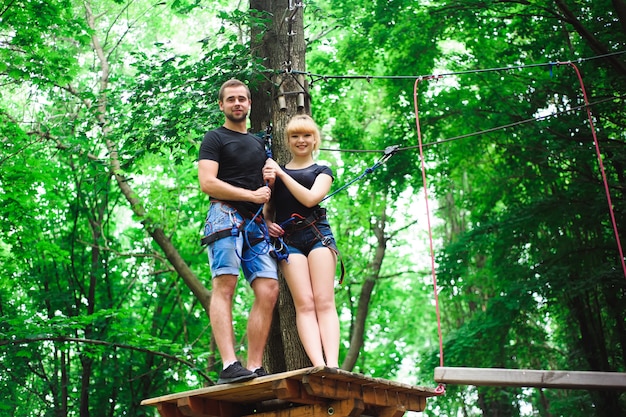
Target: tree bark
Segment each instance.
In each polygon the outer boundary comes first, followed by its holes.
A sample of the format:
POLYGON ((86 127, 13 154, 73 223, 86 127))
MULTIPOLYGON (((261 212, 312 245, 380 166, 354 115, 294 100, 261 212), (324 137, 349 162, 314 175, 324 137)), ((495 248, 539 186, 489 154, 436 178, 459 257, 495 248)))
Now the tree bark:
MULTIPOLYGON (((556 0, 556 4, 568 23, 571 24, 576 31, 587 43, 592 50, 599 55, 606 55, 610 52, 604 44, 592 33, 588 30, 567 5, 564 0, 556 0)), ((623 75, 626 75, 626 66, 617 56, 608 56, 606 59, 616 71, 623 75)), ((625 25, 623 20, 625 7, 623 1, 614 0, 614 4, 619 14, 620 22, 623 26, 625 25)))
MULTIPOLYGON (((273 158, 282 165, 289 160, 290 154, 283 139, 286 124, 293 115, 300 113, 310 113, 307 97, 306 84, 303 77, 295 72, 305 72, 305 48, 302 6, 297 4, 290 8, 288 2, 277 2, 266 0, 250 0, 250 8, 257 16, 271 19, 271 25, 266 28, 253 27, 251 34, 251 47, 254 55, 262 60, 265 66, 271 70, 263 80, 252 86, 252 106, 250 119, 253 131, 260 131, 265 129, 269 120, 272 125, 272 148, 273 158), (299 106, 298 93, 304 100, 305 106, 299 106)), ((282 276, 279 278, 280 293, 269 339, 264 358, 265 364, 270 372, 274 373, 307 367, 311 364, 301 344, 295 323, 295 308, 286 282, 282 276)))
POLYGON ((357 307, 356 316, 351 330, 350 345, 348 352, 341 366, 344 370, 353 371, 364 343, 366 323, 371 297, 378 278, 380 274, 382 264, 386 251, 386 244, 388 239, 385 233, 386 223, 386 204, 382 204, 380 208, 380 217, 373 227, 377 242, 377 246, 375 250, 374 258, 370 264, 369 272, 362 286, 357 307))

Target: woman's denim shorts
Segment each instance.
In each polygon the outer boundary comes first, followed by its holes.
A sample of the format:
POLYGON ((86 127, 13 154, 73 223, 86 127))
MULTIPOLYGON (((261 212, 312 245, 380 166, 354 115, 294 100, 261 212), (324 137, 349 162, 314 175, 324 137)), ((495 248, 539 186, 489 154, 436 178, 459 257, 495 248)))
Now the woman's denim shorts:
POLYGON ((302 254, 306 256, 314 249, 322 247, 328 247, 337 252, 337 246, 328 221, 325 217, 316 221, 313 225, 302 228, 292 227, 285 227, 285 234, 283 240, 287 247, 289 253, 302 254), (319 236, 315 229, 316 227, 323 240, 320 240, 319 236))
POLYGON ((207 214, 204 231, 205 236, 224 230, 232 230, 234 235, 230 234, 214 241, 208 245, 207 250, 211 271, 213 278, 222 275, 239 275, 239 269, 243 271, 244 276, 250 284, 258 277, 277 279, 277 265, 275 260, 270 254, 271 245, 264 238, 264 234, 257 222, 245 218, 238 213, 236 209, 222 202, 212 201, 207 214))

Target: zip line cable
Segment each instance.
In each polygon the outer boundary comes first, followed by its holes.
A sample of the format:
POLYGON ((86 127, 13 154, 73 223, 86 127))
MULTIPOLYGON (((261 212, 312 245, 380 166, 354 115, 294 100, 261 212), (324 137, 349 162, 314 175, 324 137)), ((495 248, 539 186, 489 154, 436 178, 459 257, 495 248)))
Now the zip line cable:
MULTIPOLYGON (((572 107, 568 109, 556 112, 550 114, 527 119, 512 123, 482 130, 469 133, 422 144, 423 147, 428 147, 480 135, 506 129, 517 126, 534 122, 541 121, 587 108, 602 103, 619 99, 626 99, 626 95, 621 95, 596 101, 583 105, 572 107)), ((341 149, 326 148, 318 148, 322 151, 352 153, 384 153, 386 150, 341 149)), ((396 152, 418 149, 420 145, 411 145, 413 146, 402 147, 398 147, 396 152)))
MULTIPOLYGON (((330 75, 325 75, 291 69, 293 70, 288 71, 294 74, 299 74, 307 76, 311 78, 309 85, 321 80, 325 81, 332 79, 362 79, 366 81, 380 79, 402 80, 400 79, 413 80, 423 80, 441 78, 446 76, 459 75, 463 75, 479 73, 505 71, 538 67, 552 67, 560 65, 567 65, 573 61, 560 62, 562 61, 550 61, 550 62, 531 64, 522 64, 503 67, 499 67, 480 69, 447 72, 439 74, 423 75, 330 75)), ((578 63, 626 54, 626 50, 584 58, 579 58, 574 61, 578 63)))

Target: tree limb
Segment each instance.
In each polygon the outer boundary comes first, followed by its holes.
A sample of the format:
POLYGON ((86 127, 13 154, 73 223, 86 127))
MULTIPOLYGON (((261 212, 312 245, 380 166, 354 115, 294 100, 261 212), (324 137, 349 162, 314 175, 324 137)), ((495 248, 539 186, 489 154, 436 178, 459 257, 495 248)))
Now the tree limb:
POLYGON ((94 345, 106 346, 130 350, 148 354, 162 357, 185 365, 195 371, 212 384, 214 383, 211 378, 193 363, 179 357, 150 349, 119 343, 100 340, 79 338, 64 336, 43 336, 38 337, 10 340, 0 340, 0 346, 27 344, 43 341, 64 342, 80 343, 94 345))

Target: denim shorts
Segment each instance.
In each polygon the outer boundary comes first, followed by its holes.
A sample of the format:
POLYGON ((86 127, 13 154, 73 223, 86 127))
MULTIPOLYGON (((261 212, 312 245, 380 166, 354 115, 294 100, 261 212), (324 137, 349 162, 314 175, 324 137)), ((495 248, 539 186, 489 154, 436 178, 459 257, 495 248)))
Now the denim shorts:
POLYGON ((301 254, 308 256, 310 252, 314 249, 322 247, 329 247, 337 252, 337 246, 329 224, 327 219, 323 218, 316 221, 313 225, 302 228, 293 228, 287 227, 283 236, 283 240, 290 254, 292 253, 301 254), (316 227, 323 238, 325 242, 321 241, 315 229, 316 227))
POLYGON ((249 284, 258 277, 277 279, 277 265, 275 260, 270 254, 271 245, 264 238, 264 234, 257 222, 244 218, 232 207, 222 202, 212 201, 207 214, 204 231, 205 236, 224 230, 232 230, 236 235, 229 234, 210 243, 207 248, 210 267, 213 278, 222 275, 239 275, 240 268, 249 284))

